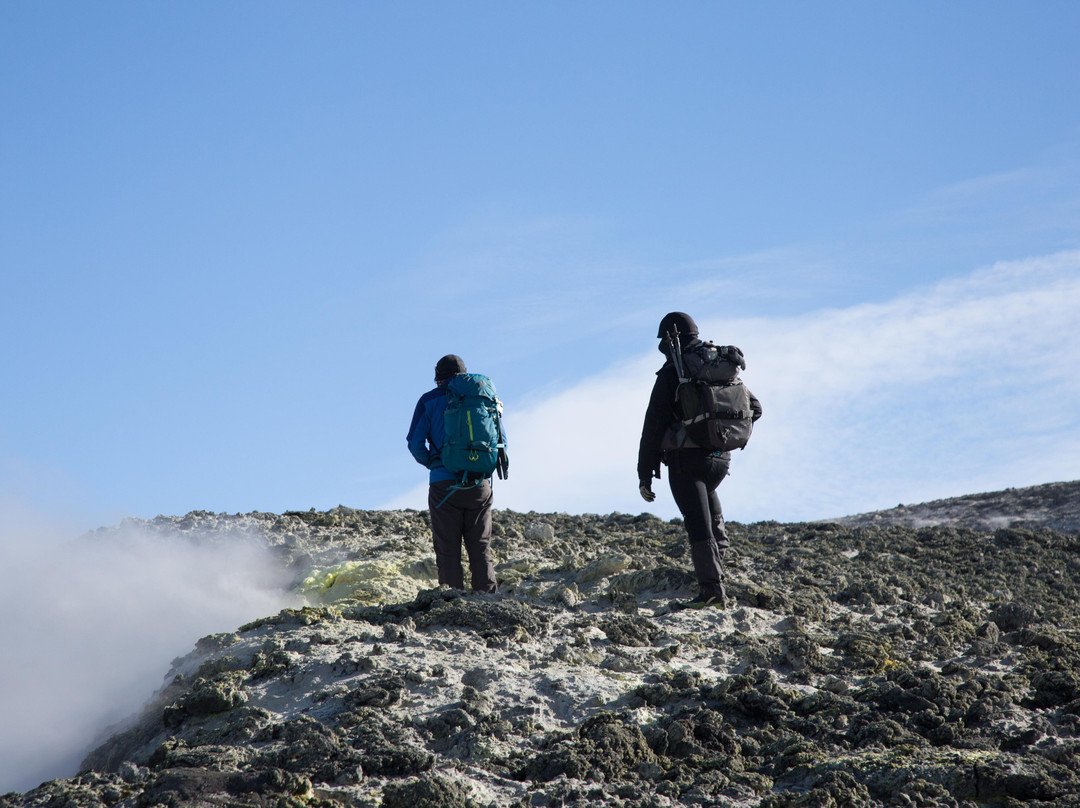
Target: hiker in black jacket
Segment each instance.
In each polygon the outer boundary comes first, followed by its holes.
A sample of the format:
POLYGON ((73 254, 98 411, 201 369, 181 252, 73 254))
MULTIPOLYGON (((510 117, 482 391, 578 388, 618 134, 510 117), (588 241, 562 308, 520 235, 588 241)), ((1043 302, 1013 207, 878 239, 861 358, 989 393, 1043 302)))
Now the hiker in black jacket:
MULTIPOLYGON (((660 477, 660 463, 667 464, 671 492, 682 514, 690 543, 691 556, 699 588, 699 594, 690 601, 677 604, 680 608, 726 607, 723 561, 726 549, 730 546, 716 489, 729 470, 730 453, 699 447, 680 432, 682 415, 677 411, 676 402, 679 374, 670 354, 669 334, 677 333, 684 354, 700 343, 697 325, 689 315, 680 312, 666 314, 659 326, 660 349, 667 360, 657 373, 643 425, 637 466, 640 494, 648 502, 655 501, 651 479, 660 477)), ((749 398, 753 422, 762 415, 760 402, 750 393, 749 398)))

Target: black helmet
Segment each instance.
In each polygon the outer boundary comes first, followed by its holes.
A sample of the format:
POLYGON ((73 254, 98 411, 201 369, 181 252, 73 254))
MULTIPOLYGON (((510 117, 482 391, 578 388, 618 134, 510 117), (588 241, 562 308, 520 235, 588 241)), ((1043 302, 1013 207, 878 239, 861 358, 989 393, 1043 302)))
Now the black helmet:
POLYGON ((464 361, 457 355, 450 354, 443 357, 438 361, 435 367, 435 381, 439 382, 447 380, 455 375, 467 372, 464 361))
POLYGON ((688 314, 681 312, 671 312, 663 317, 659 325, 657 339, 663 339, 667 336, 669 332, 677 331, 680 337, 696 337, 698 333, 698 328, 695 322, 688 314))

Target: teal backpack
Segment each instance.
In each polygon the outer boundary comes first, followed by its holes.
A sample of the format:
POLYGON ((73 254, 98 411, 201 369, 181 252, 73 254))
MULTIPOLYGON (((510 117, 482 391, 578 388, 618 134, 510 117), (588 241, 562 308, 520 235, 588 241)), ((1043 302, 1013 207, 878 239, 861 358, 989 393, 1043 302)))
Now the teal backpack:
POLYGON ((447 405, 444 416, 445 439, 441 451, 441 460, 447 470, 459 476, 462 485, 489 477, 498 470, 501 478, 505 470, 500 467, 500 460, 505 457, 505 440, 501 423, 502 405, 496 396, 494 384, 487 376, 467 373, 454 376, 447 383, 447 405))

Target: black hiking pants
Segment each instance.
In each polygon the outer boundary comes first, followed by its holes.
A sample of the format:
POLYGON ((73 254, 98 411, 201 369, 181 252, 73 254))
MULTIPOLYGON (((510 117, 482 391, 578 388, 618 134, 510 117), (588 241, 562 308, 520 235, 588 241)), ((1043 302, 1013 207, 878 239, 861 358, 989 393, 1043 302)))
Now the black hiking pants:
POLYGON ((729 468, 729 456, 693 449, 671 450, 667 456, 669 483, 673 497, 682 514, 688 535, 695 575, 702 593, 707 595, 724 594, 723 581, 723 560, 726 549, 730 546, 726 532, 721 506, 716 490, 729 468))
POLYGON ((450 492, 453 481, 432 482, 429 486, 429 506, 439 583, 459 589, 465 589, 461 553, 463 542, 468 557, 472 589, 481 592, 495 592, 497 588, 494 568, 490 549, 492 525, 491 508, 493 499, 490 481, 484 480, 476 486, 450 492))

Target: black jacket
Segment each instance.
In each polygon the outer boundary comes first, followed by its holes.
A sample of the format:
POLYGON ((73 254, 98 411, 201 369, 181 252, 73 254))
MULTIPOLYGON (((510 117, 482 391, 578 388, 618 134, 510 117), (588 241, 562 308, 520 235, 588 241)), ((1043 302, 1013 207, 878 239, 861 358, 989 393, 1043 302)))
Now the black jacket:
MULTIPOLYGON (((639 482, 643 485, 651 485, 651 478, 660 476, 660 468, 664 453, 662 447, 664 437, 673 426, 680 421, 680 416, 675 407, 675 397, 679 382, 678 374, 673 362, 669 358, 656 374, 656 378, 645 415, 640 442, 637 466, 639 482)), ((761 402, 747 389, 753 413, 753 421, 757 421, 762 415, 761 402)), ((697 449, 685 449, 679 451, 708 451, 697 449)), ((692 343, 685 348, 690 349, 696 343, 692 343)))

